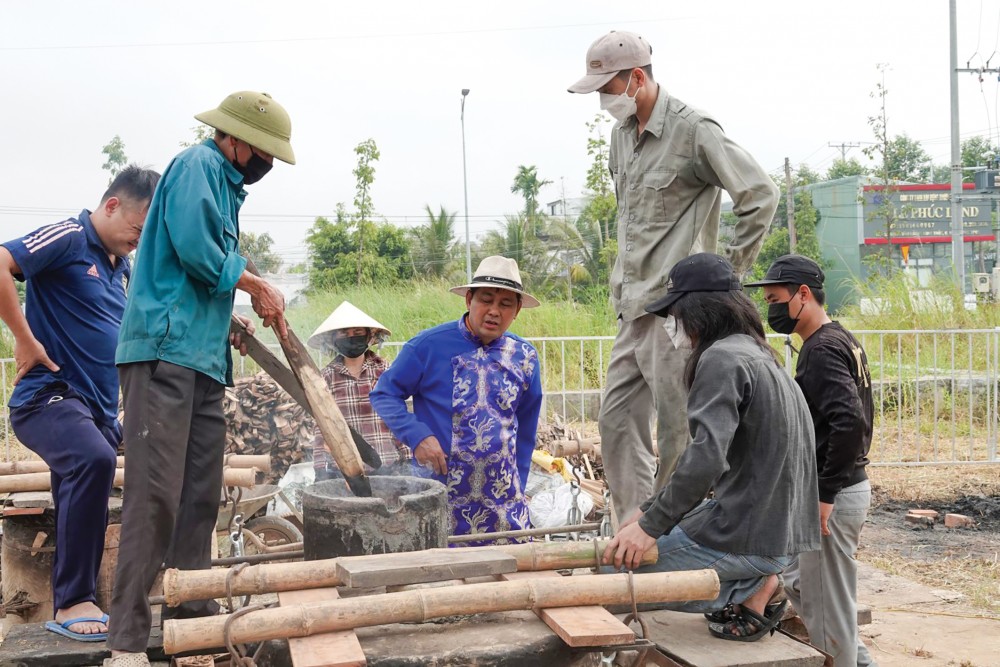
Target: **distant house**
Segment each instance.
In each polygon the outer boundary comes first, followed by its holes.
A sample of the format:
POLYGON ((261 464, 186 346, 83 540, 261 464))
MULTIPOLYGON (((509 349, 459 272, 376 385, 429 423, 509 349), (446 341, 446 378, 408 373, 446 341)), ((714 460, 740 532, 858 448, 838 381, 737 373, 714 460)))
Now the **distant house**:
POLYGON ((560 199, 546 204, 546 213, 551 216, 556 217, 565 217, 575 219, 583 212, 588 202, 588 198, 582 197, 560 199))

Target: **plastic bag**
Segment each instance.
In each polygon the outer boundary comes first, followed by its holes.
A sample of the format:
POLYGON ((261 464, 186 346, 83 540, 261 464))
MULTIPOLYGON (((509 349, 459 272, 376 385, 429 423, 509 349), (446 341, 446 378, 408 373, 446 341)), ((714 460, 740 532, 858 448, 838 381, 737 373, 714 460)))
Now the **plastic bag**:
MULTIPOLYGON (((532 528, 554 528, 569 525, 568 518, 573 502, 572 484, 564 483, 557 488, 543 491, 533 496, 529 504, 529 512, 532 528)), ((581 517, 585 517, 592 511, 594 504, 593 499, 586 493, 581 490, 578 496, 577 502, 581 517)))

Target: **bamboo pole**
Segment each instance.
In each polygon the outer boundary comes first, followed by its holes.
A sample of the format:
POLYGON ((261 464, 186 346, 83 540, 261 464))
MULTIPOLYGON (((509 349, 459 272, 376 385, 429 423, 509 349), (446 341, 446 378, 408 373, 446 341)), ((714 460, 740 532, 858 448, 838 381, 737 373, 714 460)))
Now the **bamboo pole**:
MULTIPOLYGON (((311 588, 334 587, 342 585, 336 569, 337 558, 301 562, 256 564, 245 568, 232 576, 232 594, 245 595, 281 592, 311 588)), ((587 542, 535 543, 466 548, 499 551, 515 557, 519 571, 567 569, 596 566, 609 540, 596 540, 587 542)), ((226 580, 229 569, 186 570, 168 569, 164 575, 163 584, 164 596, 169 606, 176 606, 186 601, 218 598, 226 595, 226 580)), ((642 564, 656 563, 659 551, 655 545, 643 555, 642 564)))
MULTIPOLYGON (((34 472, 36 473, 15 474, 0 476, 0 493, 8 493, 42 491, 51 491, 51 476, 49 472, 34 472)), ((224 486, 237 486, 250 489, 255 488, 257 468, 225 468, 223 482, 224 486)), ((112 486, 121 488, 124 484, 124 468, 117 468, 112 486)))
MULTIPOLYGON (((225 456, 225 468, 256 468, 260 471, 266 473, 271 472, 271 461, 269 455, 242 455, 230 454, 225 456)), ((13 475, 39 473, 49 473, 51 468, 43 461, 31 460, 28 461, 0 462, 0 477, 13 475)), ((116 462, 116 468, 124 468, 125 456, 118 456, 116 462)))
MULTIPOLYGON (((719 579, 714 570, 690 571, 633 575, 621 574, 581 577, 553 577, 420 590, 333 600, 325 602, 253 611, 231 621, 230 637, 234 644, 284 638, 294 638, 390 623, 421 622, 449 616, 528 609, 632 603, 649 603, 714 599, 719 594, 719 579)), ((225 644, 225 615, 195 619, 169 620, 163 624, 164 651, 168 654, 219 647, 225 644)))
POLYGON ((483 533, 456 535, 449 536, 448 543, 459 544, 477 541, 492 541, 510 538, 520 538, 555 534, 597 531, 600 527, 600 523, 596 522, 551 528, 539 528, 483 533))

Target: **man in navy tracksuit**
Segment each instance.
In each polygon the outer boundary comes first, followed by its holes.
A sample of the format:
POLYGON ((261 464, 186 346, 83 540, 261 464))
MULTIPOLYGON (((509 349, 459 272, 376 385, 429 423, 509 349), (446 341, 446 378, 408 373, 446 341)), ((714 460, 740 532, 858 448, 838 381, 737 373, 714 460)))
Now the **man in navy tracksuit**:
POLYGON ((104 641, 109 619, 96 604, 96 581, 103 553, 108 514, 108 502, 116 467, 116 451, 121 441, 121 428, 117 420, 119 385, 114 359, 130 271, 128 256, 136 248, 159 173, 130 165, 115 178, 96 209, 39 229, 26 236, 0 245, 0 276, 12 276, 0 282, 0 316, 15 336, 16 386, 9 402, 12 428, 20 441, 49 464, 56 517, 56 542, 52 578, 55 620, 45 624, 49 630, 83 641, 104 641), (14 278, 26 282, 25 312, 20 309, 14 278))

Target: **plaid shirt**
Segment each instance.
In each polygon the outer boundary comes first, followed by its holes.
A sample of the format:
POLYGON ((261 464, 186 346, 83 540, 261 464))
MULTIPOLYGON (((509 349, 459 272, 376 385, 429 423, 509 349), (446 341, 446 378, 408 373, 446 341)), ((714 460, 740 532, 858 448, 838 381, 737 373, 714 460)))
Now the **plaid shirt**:
MULTIPOLYGON (((413 453, 393 436, 383 420, 376 415, 369 399, 369 394, 373 390, 378 379, 388 367, 388 362, 370 350, 365 352, 365 361, 358 378, 352 376, 344 364, 344 356, 338 355, 322 370, 322 374, 348 424, 364 437, 380 455, 385 466, 411 459, 413 453)), ((328 464, 335 469, 336 465, 327 449, 318 427, 314 429, 313 452, 314 469, 324 469, 328 464)), ((366 464, 366 471, 371 472, 366 464)))

